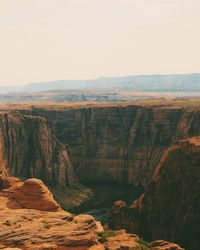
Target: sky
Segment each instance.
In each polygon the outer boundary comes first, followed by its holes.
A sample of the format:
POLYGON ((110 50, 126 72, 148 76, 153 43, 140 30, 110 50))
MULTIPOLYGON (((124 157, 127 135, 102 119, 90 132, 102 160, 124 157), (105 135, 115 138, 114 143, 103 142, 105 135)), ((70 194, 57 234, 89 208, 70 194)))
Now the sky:
POLYGON ((137 74, 156 74, 200 72, 200 0, 194 0, 0 0, 0 85, 15 84, 23 84, 31 82, 65 79, 89 79, 104 76, 121 76, 137 74))

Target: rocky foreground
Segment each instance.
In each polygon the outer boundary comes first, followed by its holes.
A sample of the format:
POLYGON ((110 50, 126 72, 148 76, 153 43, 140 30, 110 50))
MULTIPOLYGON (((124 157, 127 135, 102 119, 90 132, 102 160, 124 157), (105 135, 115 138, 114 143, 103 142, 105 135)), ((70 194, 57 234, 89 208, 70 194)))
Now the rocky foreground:
POLYGON ((105 231, 99 222, 95 221, 93 217, 89 215, 79 215, 75 216, 67 212, 62 210, 60 206, 55 202, 52 195, 43 182, 37 179, 29 179, 24 182, 19 181, 17 178, 10 177, 4 178, 1 177, 0 182, 0 215, 1 219, 0 224, 0 249, 31 250, 70 250, 74 249, 81 250, 121 250, 140 250, 144 249, 159 250, 183 250, 178 245, 163 241, 156 241, 149 244, 148 248, 142 248, 138 235, 128 234, 123 230, 110 233, 105 231))

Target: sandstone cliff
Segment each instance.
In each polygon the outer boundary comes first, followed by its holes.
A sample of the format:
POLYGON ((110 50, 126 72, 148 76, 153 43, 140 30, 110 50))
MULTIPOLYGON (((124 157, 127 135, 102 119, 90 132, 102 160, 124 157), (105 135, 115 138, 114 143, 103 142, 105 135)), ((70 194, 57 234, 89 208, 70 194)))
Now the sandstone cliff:
POLYGON ((165 151, 171 144, 172 142, 200 134, 200 108, 190 108, 172 106, 132 105, 125 105, 101 106, 93 107, 89 106, 71 107, 67 108, 60 106, 47 108, 43 107, 37 107, 37 105, 31 110, 21 111, 29 114, 42 116, 46 118, 55 135, 60 141, 69 145, 72 157, 72 163, 80 180, 84 180, 104 182, 109 182, 113 181, 138 184, 139 183, 146 184, 152 178, 153 173, 165 151))
MULTIPOLYGON (((4 180, 0 185, 5 189, 0 196, 3 205, 0 210, 2 218, 6 219, 1 228, 0 241, 5 246, 17 246, 23 249, 34 249, 32 245, 37 244, 36 249, 49 249, 45 244, 50 242, 50 249, 89 249, 92 245, 92 249, 119 249, 125 247, 140 250, 136 236, 120 233, 110 239, 103 245, 99 243, 96 231, 96 221, 92 218, 84 217, 83 224, 79 224, 83 217, 81 216, 66 225, 62 218, 63 214, 58 205, 52 201, 52 197, 48 196, 49 204, 45 200, 46 188, 38 188, 39 181, 27 181, 15 185, 15 179, 5 181, 5 177, 9 174, 24 178, 35 177, 43 179, 45 183, 58 190, 74 185, 75 180, 70 162, 67 148, 56 139, 49 128, 49 124, 56 136, 64 143, 69 142, 73 159, 79 178, 86 179, 92 181, 108 182, 112 181, 134 183, 148 183, 152 178, 155 169, 159 162, 153 181, 148 186, 147 193, 130 207, 120 201, 120 207, 116 204, 116 214, 119 221, 113 216, 113 225, 126 228, 131 231, 138 232, 150 239, 163 238, 183 242, 187 247, 196 236, 194 231, 194 238, 186 235, 185 227, 181 223, 184 215, 189 226, 195 217, 199 220, 198 201, 196 209, 187 211, 181 208, 185 201, 185 208, 191 204, 198 195, 198 176, 191 170, 191 177, 194 181, 194 190, 186 195, 185 200, 181 198, 180 203, 173 204, 174 197, 170 196, 172 189, 170 179, 166 187, 164 182, 160 182, 162 176, 163 162, 167 162, 168 156, 171 147, 166 151, 173 141, 200 134, 200 127, 199 123, 200 113, 199 109, 188 109, 172 107, 115 106, 113 107, 90 107, 74 109, 37 109, 20 110, 20 112, 2 112, 0 116, 0 169, 4 180), (24 225, 22 212, 28 216, 30 209, 34 209, 32 214, 35 227, 28 222, 24 225), (170 223, 165 233, 161 234, 166 222, 170 222, 171 217, 174 223, 170 223), (20 218, 20 222, 11 223, 15 217, 20 218), (40 230, 43 224, 45 224, 47 231, 40 230), (173 210, 177 211, 177 221, 174 217, 173 210), (177 222, 181 222, 176 234, 176 228, 177 222), (166 213, 164 219, 162 215, 163 208, 166 213), (37 194, 31 194, 32 190, 37 190, 37 194), (28 231, 28 241, 24 232, 28 231), (34 211, 38 210, 45 210, 44 213, 34 211), (156 207, 154 214, 154 196, 156 207), (157 191, 154 194, 154 184, 157 191), (190 243, 184 242, 185 238, 190 243), (26 194, 30 194, 28 200, 26 194), (44 209, 40 208, 44 203, 44 209), (33 206, 31 200, 35 201, 33 206), (74 240, 74 235, 78 237, 74 240)), ((157 241, 147 246, 152 250, 171 249, 182 249, 175 244, 162 241, 157 241)), ((190 146, 197 147, 197 139, 193 139, 177 143, 179 149, 183 143, 189 145, 186 151, 194 153, 190 146)), ((186 180, 179 190, 190 190, 190 183, 186 180)), ((171 167, 164 177, 173 176, 171 167)), ((179 179, 175 180, 175 184, 179 187, 179 179)), ((173 171, 177 167, 173 164, 173 171)), ((188 162, 192 162, 192 156, 188 162)), ((178 157, 174 160, 179 162, 178 157)))
POLYGON ((181 244, 187 249, 196 250, 200 249, 199 229, 200 219, 200 137, 194 137, 189 139, 180 141, 171 145, 165 152, 161 160, 156 169, 152 180, 147 187, 146 192, 136 201, 129 207, 124 202, 120 201, 116 202, 112 211, 110 224, 115 228, 121 227, 125 228, 129 231, 138 232, 148 239, 154 239, 158 238, 165 239, 177 242, 181 244))
POLYGON ((0 112, 0 172, 3 176, 12 175, 20 177, 25 179, 35 177, 41 179, 50 186, 60 190, 64 188, 73 186, 75 183, 75 178, 67 147, 56 139, 47 125, 45 118, 31 116, 29 115, 24 115, 14 112, 0 112))

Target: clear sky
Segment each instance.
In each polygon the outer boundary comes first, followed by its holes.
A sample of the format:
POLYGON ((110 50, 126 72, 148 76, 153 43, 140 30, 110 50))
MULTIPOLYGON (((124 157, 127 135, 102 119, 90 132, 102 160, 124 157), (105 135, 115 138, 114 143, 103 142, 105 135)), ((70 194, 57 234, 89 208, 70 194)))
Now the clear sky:
POLYGON ((0 84, 20 84, 38 81, 65 79, 86 79, 101 76, 120 76, 134 74, 148 74, 200 72, 200 0, 0 0, 0 84))

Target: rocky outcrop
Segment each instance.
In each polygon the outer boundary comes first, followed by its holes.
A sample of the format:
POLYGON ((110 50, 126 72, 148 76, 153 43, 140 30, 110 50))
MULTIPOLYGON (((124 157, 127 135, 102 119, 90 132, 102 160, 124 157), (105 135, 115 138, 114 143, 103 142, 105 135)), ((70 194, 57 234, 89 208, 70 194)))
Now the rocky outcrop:
POLYGON ((121 227, 125 228, 129 231, 138 232, 148 239, 155 239, 159 238, 177 242, 184 246, 187 249, 197 250, 200 249, 199 229, 200 219, 200 137, 194 137, 189 139, 180 141, 171 145, 165 152, 154 173, 154 177, 147 187, 146 192, 136 201, 129 207, 122 201, 116 202, 112 211, 110 224, 116 228, 121 227))
POLYGON ((44 184, 39 180, 31 179, 24 182, 17 182, 10 188, 1 190, 0 195, 0 214, 1 218, 0 227, 0 242, 4 247, 15 247, 21 249, 39 250, 44 249, 64 250, 67 249, 82 249, 80 250, 88 249, 90 246, 98 244, 98 236, 96 232, 100 229, 93 217, 88 215, 84 215, 74 216, 62 210, 58 204, 53 199, 52 195, 44 184))
POLYGON ((11 180, 10 184, 11 183, 10 187, 8 186, 7 185, 8 189, 2 191, 10 200, 9 206, 12 208, 22 208, 33 209, 43 211, 57 211, 61 210, 61 209, 57 202, 53 199, 53 195, 51 193, 41 180, 37 179, 30 179, 26 180, 23 182, 20 181, 15 178, 15 182, 14 182, 12 177, 8 177, 4 179, 2 179, 2 184, 1 186, 5 187, 6 185, 3 183, 8 183, 10 178, 11 180))
MULTIPOLYGON (((133 250, 140 250, 144 249, 141 244, 138 235, 128 234, 123 230, 112 232, 112 235, 102 238, 102 235, 107 235, 100 223, 95 221, 93 217, 89 215, 80 215, 74 216, 71 214, 62 210, 58 204, 54 201, 51 194, 42 181, 35 179, 31 179, 27 180, 23 183, 16 179, 8 177, 9 178, 1 178, 1 187, 7 187, 0 190, 0 214, 1 218, 0 223, 0 249, 9 250, 13 249, 20 250, 71 250, 75 249, 80 250, 118 250, 122 249, 133 250)), ((152 250, 184 250, 177 245, 167 242, 159 241, 150 243, 147 249, 152 250)))
POLYGON ((182 248, 178 245, 174 243, 169 242, 162 240, 158 240, 154 241, 150 243, 148 244, 150 245, 148 245, 151 250, 183 250, 183 248, 182 248))
POLYGON ((128 234, 124 231, 126 230, 121 230, 117 232, 115 236, 111 237, 108 238, 104 245, 105 247, 105 249, 113 250, 118 249, 129 249, 140 250, 141 248, 139 244, 138 245, 139 237, 136 235, 132 234, 128 234))
POLYGON ((71 187, 76 183, 71 162, 67 146, 59 142, 48 127, 45 118, 19 114, 18 112, 0 112, 0 173, 4 176, 11 175, 23 178, 25 179, 34 177, 41 179, 50 186, 60 190, 67 187, 71 187))
POLYGON ((200 134, 200 108, 160 105, 161 106, 146 105, 110 104, 93 106, 89 105, 69 106, 35 106, 33 109, 21 110, 21 112, 33 115, 38 115, 46 118, 55 135, 60 141, 69 145, 72 157, 72 162, 79 179, 84 181, 107 182, 115 181, 116 182, 135 184, 141 183, 145 184, 152 178, 154 171, 167 148, 175 141, 198 135, 200 134))
MULTIPOLYGON (((93 249, 101 248, 102 249, 117 249, 112 243, 112 248, 108 247, 105 248, 99 241, 98 233, 103 231, 103 229, 99 222, 96 222, 92 216, 86 215, 82 215, 74 216, 62 210, 58 204, 54 201, 51 193, 41 180, 33 179, 29 179, 24 182, 9 177, 7 178, 1 178, 1 187, 6 187, 6 189, 3 188, 0 192, 0 213, 1 217, 0 228, 0 249, 14 249, 13 247, 20 249, 40 250, 44 249, 63 250, 77 249, 84 250, 92 248, 93 249)), ((113 241, 119 246, 128 242, 130 247, 133 246, 138 246, 137 250, 140 250, 138 243, 136 241, 137 237, 132 238, 124 232, 116 234, 113 241)))

